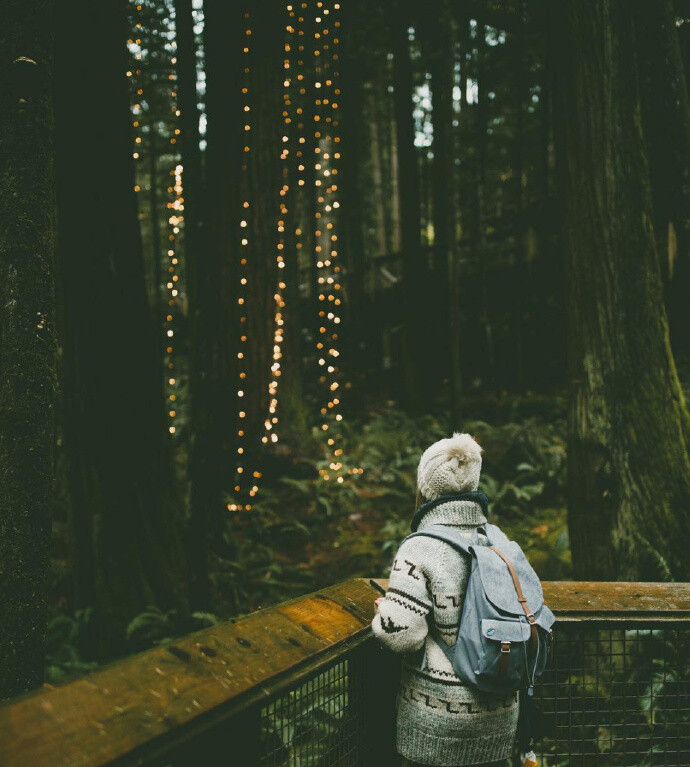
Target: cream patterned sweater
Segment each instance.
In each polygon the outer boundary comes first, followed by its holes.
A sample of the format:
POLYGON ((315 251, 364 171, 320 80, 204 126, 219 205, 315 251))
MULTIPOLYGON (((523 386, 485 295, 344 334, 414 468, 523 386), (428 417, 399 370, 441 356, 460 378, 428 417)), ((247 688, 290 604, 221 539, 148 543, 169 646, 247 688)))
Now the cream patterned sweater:
MULTIPOLYGON (((469 573, 469 561, 446 543, 432 538, 416 537, 402 544, 395 557, 385 598, 380 604, 371 628, 379 641, 393 651, 404 655, 401 685, 397 702, 397 748, 402 757, 425 764, 447 766, 480 764, 508 758, 512 752, 518 717, 517 695, 497 696, 477 692, 467 687, 455 676, 451 664, 428 632, 428 620, 433 620, 449 645, 455 642, 469 573)), ((419 531, 433 524, 448 525, 470 536, 475 529, 487 521, 478 503, 470 501, 451 501, 431 509, 420 521, 419 531)))

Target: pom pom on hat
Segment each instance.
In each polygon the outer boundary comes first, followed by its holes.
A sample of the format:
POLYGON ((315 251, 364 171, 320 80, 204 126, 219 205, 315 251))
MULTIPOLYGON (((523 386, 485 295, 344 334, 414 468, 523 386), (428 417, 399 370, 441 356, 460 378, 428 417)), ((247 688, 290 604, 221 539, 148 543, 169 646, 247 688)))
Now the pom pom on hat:
POLYGON ((450 438, 442 439, 430 446, 422 455, 418 469, 417 480, 419 492, 427 501, 445 495, 477 490, 482 463, 481 448, 471 435, 464 433, 456 433, 450 438))

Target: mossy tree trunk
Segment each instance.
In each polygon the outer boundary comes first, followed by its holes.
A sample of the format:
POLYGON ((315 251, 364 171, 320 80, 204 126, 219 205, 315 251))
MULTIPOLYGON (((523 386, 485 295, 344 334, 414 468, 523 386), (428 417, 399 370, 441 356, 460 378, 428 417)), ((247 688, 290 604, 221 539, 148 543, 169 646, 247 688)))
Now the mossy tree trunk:
POLYGON ((690 422, 672 356, 662 294, 662 280, 652 225, 649 177, 641 125, 634 21, 625 4, 612 0, 573 0, 560 6, 562 14, 552 32, 558 35, 557 134, 565 220, 571 395, 568 446, 568 487, 569 525, 575 577, 593 579, 685 579, 690 578, 690 463, 687 446, 690 422))
POLYGON ((63 366, 65 437, 70 460, 76 608, 93 608, 92 633, 86 650, 103 658, 123 652, 127 623, 150 604, 164 609, 184 608, 187 574, 181 536, 181 508, 166 431, 156 329, 147 300, 134 186, 133 150, 126 76, 126 6, 119 0, 108 0, 99 5, 100 33, 95 36, 89 14, 60 14, 57 27, 56 66, 56 122, 59 235, 58 250, 64 300, 63 366), (85 94, 96 118, 88 130, 79 126, 78 117, 83 111, 85 94))
POLYGON ((39 686, 43 678, 53 465, 55 373, 55 322, 53 274, 54 242, 53 113, 51 95, 53 68, 53 4, 52 0, 15 0, 4 3, 0 12, 0 638, 0 700, 39 686))
POLYGON ((643 58, 643 105, 644 125, 649 148, 654 209, 654 220, 663 274, 667 288, 666 293, 672 339, 675 351, 690 354, 690 339, 687 329, 690 322, 690 306, 687 297, 690 286, 690 100, 673 4, 672 0, 659 0, 653 3, 641 3, 635 13, 641 38, 640 48, 643 58))

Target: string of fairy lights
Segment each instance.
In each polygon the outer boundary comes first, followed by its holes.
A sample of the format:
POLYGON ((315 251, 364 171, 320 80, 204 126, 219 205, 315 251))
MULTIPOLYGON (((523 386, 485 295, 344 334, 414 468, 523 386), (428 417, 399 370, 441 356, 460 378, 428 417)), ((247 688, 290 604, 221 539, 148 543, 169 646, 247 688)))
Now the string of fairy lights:
MULTIPOLYGON (((175 309, 180 291, 180 262, 178 241, 184 225, 184 213, 183 166, 181 162, 177 162, 170 172, 171 182, 167 188, 168 198, 166 205, 168 211, 167 256, 167 272, 166 289, 168 293, 168 310, 165 317, 167 384, 166 396, 168 401, 168 430, 173 435, 176 431, 177 404, 179 384, 179 377, 177 373, 174 340, 175 309)), ((170 108, 172 115, 173 130, 168 142, 174 147, 180 134, 179 119, 181 114, 177 101, 177 79, 175 67, 177 60, 175 53, 177 46, 176 40, 172 40, 170 44, 173 54, 170 60, 172 69, 168 76, 170 87, 170 108)))
MULTIPOLYGON (((319 471, 322 480, 343 483, 346 474, 362 473, 358 468, 345 469, 343 461, 342 408, 343 390, 348 388, 340 368, 340 341, 342 314, 342 269, 339 258, 337 211, 341 137, 338 118, 340 2, 329 0, 303 0, 283 6, 287 13, 283 65, 281 176, 275 252, 276 280, 273 298, 272 350, 268 374, 268 397, 261 441, 265 446, 279 442, 279 396, 285 328, 287 258, 299 259, 309 245, 317 273, 318 336, 315 341, 322 402, 319 427, 325 441, 326 465, 319 471), (309 216, 313 216, 312 237, 305 236, 304 228, 288 209, 291 188, 307 195, 309 216), (307 89, 307 74, 313 75, 312 88, 307 89), (288 240, 293 244, 294 252, 286 252, 288 240), (310 31, 308 40, 306 19, 309 14, 310 31)), ((263 473, 248 467, 250 431, 247 403, 250 389, 250 330, 251 230, 252 201, 248 170, 252 161, 252 22, 248 9, 244 13, 241 83, 244 142, 240 181, 241 211, 237 272, 238 288, 237 440, 234 489, 236 502, 227 504, 230 511, 250 511, 263 473)), ((177 104, 176 43, 172 34, 165 46, 169 102, 171 112, 168 138, 173 159, 166 199, 167 219, 164 268, 167 305, 164 319, 167 411, 169 432, 175 435, 180 382, 177 370, 176 323, 182 281, 180 239, 184 229, 184 199, 183 166, 174 147, 178 143, 180 110, 177 104)), ((128 72, 137 101, 133 106, 134 158, 139 161, 147 128, 142 128, 145 101, 140 69, 136 65, 128 72)), ((137 63, 142 60, 141 15, 145 2, 133 6, 137 12, 131 44, 137 63)), ((157 129, 150 118, 148 131, 157 129)), ((142 191, 139 181, 134 191, 142 191)))
MULTIPOLYGON (((178 414, 177 406, 179 382, 176 360, 176 349, 174 344, 176 312, 180 290, 181 265, 179 240, 184 224, 184 198, 182 176, 184 168, 177 158, 176 145, 180 134, 179 119, 181 113, 177 103, 176 46, 173 29, 167 24, 165 51, 170 53, 167 78, 170 116, 166 122, 170 127, 171 133, 169 139, 174 165, 170 171, 170 181, 167 187, 167 234, 165 287, 167 292, 167 306, 163 326, 165 341, 165 394, 167 403, 168 431, 174 435, 177 429, 175 422, 178 414)), ((136 35, 127 40, 136 65, 126 72, 132 84, 132 92, 136 94, 135 102, 132 106, 134 137, 133 159, 138 163, 142 158, 144 114, 148 112, 148 132, 157 131, 155 116, 151 114, 150 103, 144 107, 146 101, 143 84, 142 57, 143 43, 142 36, 144 3, 137 3, 132 6, 135 13, 133 29, 136 35)), ((137 167, 134 191, 139 194, 143 191, 139 179, 144 175, 137 167)), ((152 171, 148 180, 151 185, 159 183, 152 171)), ((158 215, 158 210, 149 210, 150 219, 158 215)), ((153 253, 154 259, 161 259, 162 253, 153 253)))
MULTIPOLYGON (((340 2, 329 3, 319 0, 316 4, 314 43, 315 76, 314 83, 314 161, 316 191, 315 226, 315 255, 318 272, 319 334, 316 345, 320 370, 319 382, 326 388, 327 401, 320 411, 322 418, 321 429, 326 437, 327 451, 327 467, 320 469, 320 475, 326 481, 333 479, 339 483, 344 481, 345 474, 342 441, 342 390, 347 387, 341 377, 339 344, 342 306, 342 268, 339 263, 337 219, 333 212, 339 208, 337 180, 341 138, 337 113, 339 95, 339 56, 340 2)), ((360 473, 360 468, 350 468, 348 473, 360 473)))
MULTIPOLYGON (((288 4, 287 9, 291 23, 288 26, 288 32, 292 35, 291 51, 294 64, 296 86, 292 102, 294 118, 293 134, 295 141, 295 160, 291 165, 298 191, 305 186, 305 162, 306 140, 304 100, 306 93, 304 68, 305 62, 305 13, 307 9, 307 2, 301 2, 299 6, 288 4)), ((294 257, 298 262, 304 246, 304 233, 299 224, 294 227, 294 236, 293 240, 295 249, 294 257)))
MULTIPOLYGON (((241 170, 244 183, 243 188, 247 190, 242 205, 240 225, 240 246, 238 272, 239 287, 237 300, 239 311, 238 317, 240 328, 238 359, 238 389, 237 393, 239 404, 238 413, 236 479, 234 490, 239 498, 243 490, 242 482, 250 472, 246 470, 244 459, 247 441, 247 430, 245 425, 247 417, 244 401, 248 372, 248 346, 249 338, 247 306, 249 277, 248 259, 249 249, 249 235, 248 218, 251 204, 247 194, 249 186, 246 182, 251 150, 250 140, 251 122, 250 89, 250 46, 252 31, 250 23, 250 15, 247 10, 244 14, 245 29, 244 34, 241 91, 243 96, 244 132, 243 161, 241 170)), ((258 490, 257 480, 262 476, 258 470, 253 472, 248 491, 249 497, 253 498, 258 490)), ((229 511, 250 511, 252 506, 250 502, 244 504, 237 502, 228 504, 229 511)))
MULTIPOLYGON (((287 205, 288 193, 290 189, 289 164, 290 151, 288 145, 290 132, 292 103, 290 89, 292 84, 290 55, 292 46, 290 40, 294 32, 294 28, 288 19, 285 29, 290 39, 284 44, 284 53, 283 108, 282 112, 283 124, 282 147, 280 156, 282 185, 280 191, 280 215, 278 221, 278 239, 276 250, 277 283, 274 295, 275 308, 274 312, 272 362, 268 390, 269 400, 268 413, 264 423, 266 433, 262 438, 263 443, 277 443, 279 439, 277 428, 279 419, 278 412, 278 386, 281 373, 282 345, 284 338, 285 325, 284 318, 286 284, 283 276, 286 265, 285 241, 285 232, 289 212, 287 205)), ((288 14, 292 13, 291 5, 287 7, 288 14)))

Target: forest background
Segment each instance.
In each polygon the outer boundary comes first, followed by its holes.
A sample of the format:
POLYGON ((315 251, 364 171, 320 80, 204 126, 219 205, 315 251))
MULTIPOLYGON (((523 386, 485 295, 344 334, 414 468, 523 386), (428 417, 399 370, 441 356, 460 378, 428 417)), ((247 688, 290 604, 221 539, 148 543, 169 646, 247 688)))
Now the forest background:
POLYGON ((686 2, 430 0, 427 4, 320 0, 277 2, 209 0, 101 0, 98 24, 49 0, 11 0, 0 17, 0 698, 82 673, 107 660, 355 575, 385 576, 414 509, 416 464, 425 446, 455 430, 470 431, 484 447, 483 489, 492 501, 492 519, 520 542, 543 579, 689 580, 690 428, 684 394, 690 363, 690 5, 686 2))

